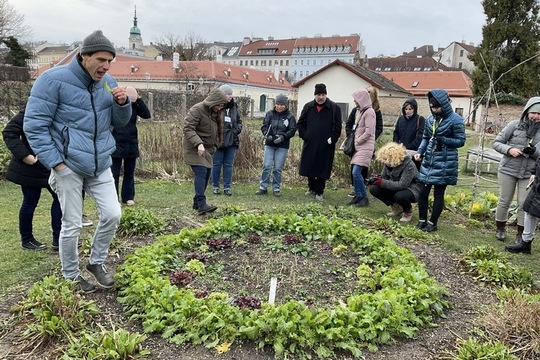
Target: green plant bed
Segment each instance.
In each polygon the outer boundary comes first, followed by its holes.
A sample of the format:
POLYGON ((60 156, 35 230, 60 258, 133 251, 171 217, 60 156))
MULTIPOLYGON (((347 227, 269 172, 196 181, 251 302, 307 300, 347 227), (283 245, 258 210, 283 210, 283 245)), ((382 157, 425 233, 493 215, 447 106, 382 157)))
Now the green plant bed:
POLYGON ((398 337, 413 337, 421 327, 433 326, 435 316, 444 316, 446 290, 430 278, 424 266, 408 250, 398 246, 380 232, 365 230, 342 218, 313 214, 279 214, 257 215, 244 213, 218 219, 209 219, 208 225, 192 230, 183 229, 178 235, 162 235, 151 245, 136 250, 117 270, 119 299, 131 317, 142 321, 144 332, 159 333, 170 342, 201 344, 224 352, 235 341, 254 341, 259 347, 272 346, 278 358, 293 355, 302 358, 313 356, 329 358, 338 350, 349 352, 354 356, 360 356, 363 348, 375 351, 379 345, 391 342, 398 337), (272 305, 267 302, 269 279, 275 275, 282 286, 291 287, 301 282, 308 282, 304 289, 312 288, 311 294, 290 289, 272 305), (246 275, 245 279, 224 274, 254 273, 258 271, 266 272, 258 277, 262 286, 253 286, 254 279, 246 275), (336 276, 324 294, 320 294, 323 287, 318 281, 327 281, 330 275, 336 276), (258 266, 255 261, 269 258, 277 266, 258 266), (298 267, 296 282, 291 279, 293 267, 298 267), (321 265, 318 274, 311 260, 321 265), (279 271, 290 261, 289 271, 279 271), (249 282, 252 286, 244 286, 243 282, 249 282), (299 266, 304 261, 306 268, 299 266), (340 283, 344 286, 331 286, 340 283))

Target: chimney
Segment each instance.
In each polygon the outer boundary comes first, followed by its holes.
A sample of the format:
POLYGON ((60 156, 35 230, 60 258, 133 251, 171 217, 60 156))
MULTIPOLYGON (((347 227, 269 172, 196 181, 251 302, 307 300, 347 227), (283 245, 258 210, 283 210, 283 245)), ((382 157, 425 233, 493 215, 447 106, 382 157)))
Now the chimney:
POLYGON ((178 69, 179 67, 179 54, 178 52, 174 52, 173 55, 173 69, 178 69))
POLYGON ((275 63, 274 74, 274 78, 277 80, 279 80, 280 71, 279 70, 279 66, 277 62, 275 63))

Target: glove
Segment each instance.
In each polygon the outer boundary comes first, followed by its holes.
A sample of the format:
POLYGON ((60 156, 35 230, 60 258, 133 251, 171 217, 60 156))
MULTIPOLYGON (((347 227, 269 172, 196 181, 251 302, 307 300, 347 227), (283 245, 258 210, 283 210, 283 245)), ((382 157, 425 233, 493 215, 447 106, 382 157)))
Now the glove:
POLYGON ((378 186, 376 187, 380 187, 382 183, 382 179, 383 181, 382 177, 378 177, 373 181, 373 185, 378 186))
POLYGON ((330 144, 332 144, 332 140, 330 136, 327 140, 328 144, 332 145, 330 144))
POLYGON ((380 183, 382 183, 382 179, 381 177, 377 175, 374 175, 367 179, 367 184, 370 185, 375 185, 376 182, 379 182, 379 184, 375 186, 380 186, 380 183))
POLYGON ((282 135, 278 135, 274 141, 273 140, 274 144, 278 144, 282 142, 284 140, 284 136, 282 135))
POLYGON ((523 153, 528 155, 532 155, 534 154, 536 149, 534 148, 536 147, 528 146, 526 147, 522 150, 523 153))
POLYGON ((267 135, 266 139, 268 142, 272 142, 273 140, 273 136, 271 135, 267 135))

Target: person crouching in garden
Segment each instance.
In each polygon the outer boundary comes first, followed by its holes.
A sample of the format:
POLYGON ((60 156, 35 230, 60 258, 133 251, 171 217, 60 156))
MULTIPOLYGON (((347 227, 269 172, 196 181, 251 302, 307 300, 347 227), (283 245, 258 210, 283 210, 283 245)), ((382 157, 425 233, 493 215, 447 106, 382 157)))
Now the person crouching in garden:
POLYGON ((183 153, 185 164, 190 165, 195 176, 194 181, 195 195, 193 199, 193 209, 198 211, 199 216, 217 210, 216 206, 207 204, 205 193, 209 180, 213 164, 212 156, 217 148, 222 142, 222 129, 221 112, 227 102, 226 94, 221 90, 217 88, 212 90, 209 94, 203 101, 196 104, 190 108, 185 118, 185 123, 183 131, 183 153))
POLYGON ((261 130, 265 140, 263 164, 259 188, 255 195, 263 195, 267 194, 270 178, 270 174, 273 167, 272 189, 275 197, 281 196, 281 190, 282 172, 287 156, 291 137, 295 136, 296 128, 296 119, 287 107, 288 99, 285 95, 281 94, 276 97, 274 109, 266 113, 264 121, 261 130))
POLYGON ((516 244, 506 246, 506 250, 513 253, 522 253, 531 254, 531 244, 534 238, 538 221, 540 217, 540 157, 538 157, 535 164, 536 166, 535 174, 531 176, 527 187, 531 189, 530 190, 523 205, 524 216, 523 229, 521 236, 516 244))
POLYGON ((354 132, 354 136, 355 152, 351 159, 353 184, 355 195, 348 204, 360 207, 368 206, 369 204, 363 173, 365 168, 369 168, 373 154, 375 145, 375 136, 376 116, 372 106, 370 95, 366 89, 359 89, 352 93, 354 102, 357 108, 354 132))
POLYGON ((399 221, 406 223, 410 222, 412 218, 412 203, 417 202, 420 191, 420 184, 417 180, 418 172, 417 168, 411 156, 407 154, 407 149, 401 144, 393 142, 389 142, 376 152, 376 159, 383 163, 383 168, 380 176, 372 177, 368 180, 370 193, 391 208, 386 216, 396 216, 403 214, 399 221))

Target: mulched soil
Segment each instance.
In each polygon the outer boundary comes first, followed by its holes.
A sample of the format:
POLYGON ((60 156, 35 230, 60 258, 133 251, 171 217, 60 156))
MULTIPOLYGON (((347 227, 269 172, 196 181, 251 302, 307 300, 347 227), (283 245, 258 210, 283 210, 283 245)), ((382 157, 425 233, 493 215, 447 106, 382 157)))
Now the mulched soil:
MULTIPOLYGON (((438 327, 420 330, 415 339, 398 339, 395 344, 383 346, 375 354, 365 350, 361 358, 365 360, 392 360, 437 359, 447 350, 452 349, 459 337, 464 338, 468 336, 467 331, 472 328, 481 308, 496 301, 493 290, 488 287, 478 285, 471 276, 463 273, 455 255, 442 250, 437 244, 424 242, 401 242, 400 245, 411 250, 419 260, 425 264, 429 274, 450 291, 449 302, 454 305, 446 311, 446 318, 435 319, 438 327)), ((254 344, 233 344, 228 352, 218 355, 215 350, 197 346, 181 346, 170 344, 157 335, 149 335, 143 346, 152 352, 146 359, 157 360, 175 359, 182 360, 205 360, 209 359, 232 360, 254 360, 273 359, 275 354, 270 350, 259 351, 254 344)), ((95 301, 101 310, 99 322, 105 324, 114 323, 116 328, 121 327, 127 330, 142 332, 140 323, 130 322, 123 314, 121 305, 116 302, 116 292, 100 290, 86 297, 95 301)), ((17 328, 0 334, 0 359, 12 360, 41 359, 55 359, 54 349, 46 348, 34 354, 22 353, 15 344, 17 335, 22 330, 17 328)), ((169 223, 167 232, 174 233, 184 226, 190 227, 199 225, 191 219, 183 218, 169 223)), ((9 308, 18 301, 16 296, 4 303, 0 309, 0 320, 5 321, 9 315, 9 308)), ((143 246, 152 242, 154 238, 134 237, 129 240, 134 247, 143 246)), ((109 257, 107 265, 109 269, 114 270, 125 254, 109 257)), ((349 355, 335 357, 341 360, 353 359, 349 355)))

